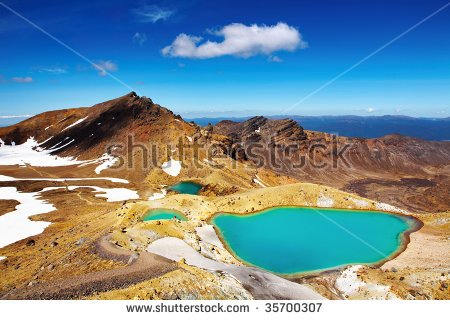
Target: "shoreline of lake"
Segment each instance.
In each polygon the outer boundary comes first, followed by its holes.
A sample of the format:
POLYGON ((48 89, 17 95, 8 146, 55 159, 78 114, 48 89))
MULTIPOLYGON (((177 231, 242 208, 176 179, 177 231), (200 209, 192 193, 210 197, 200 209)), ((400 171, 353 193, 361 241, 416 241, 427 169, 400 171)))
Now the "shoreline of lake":
POLYGON ((378 267, 391 260, 394 259, 404 251, 406 250, 407 246, 410 242, 410 234, 419 230, 424 226, 423 222, 412 216, 398 213, 370 210, 353 210, 344 209, 307 207, 295 206, 275 206, 268 208, 259 210, 252 212, 245 213, 227 212, 217 212, 210 216, 207 221, 214 226, 218 237, 225 248, 238 260, 245 265, 260 268, 286 278, 293 279, 314 274, 322 274, 340 270, 350 265, 361 264, 378 267), (388 215, 399 218, 407 224, 408 228, 400 233, 399 235, 397 248, 386 257, 377 261, 368 263, 359 261, 347 262, 330 267, 318 268, 290 273, 280 273, 254 264, 239 256, 232 248, 226 239, 221 229, 214 223, 214 219, 222 215, 229 215, 237 217, 248 217, 263 214, 269 210, 280 209, 286 208, 303 209, 314 211, 315 210, 321 210, 339 212, 343 212, 352 211, 352 213, 362 212, 388 215))

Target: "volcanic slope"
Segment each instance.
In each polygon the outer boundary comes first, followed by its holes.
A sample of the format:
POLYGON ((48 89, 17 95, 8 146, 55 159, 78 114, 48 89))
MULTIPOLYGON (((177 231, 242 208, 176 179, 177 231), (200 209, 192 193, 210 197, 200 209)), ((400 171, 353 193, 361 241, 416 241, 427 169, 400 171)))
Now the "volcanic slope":
POLYGON ((448 210, 450 203, 448 192, 450 188, 450 142, 435 142, 394 134, 375 139, 338 137, 325 133, 304 130, 300 125, 291 119, 273 120, 262 117, 254 117, 244 122, 222 121, 213 126, 213 132, 230 137, 234 145, 242 145, 234 148, 239 151, 232 153, 233 158, 254 162, 260 166, 302 181, 331 186, 375 200, 383 202, 416 212, 438 212, 448 210))

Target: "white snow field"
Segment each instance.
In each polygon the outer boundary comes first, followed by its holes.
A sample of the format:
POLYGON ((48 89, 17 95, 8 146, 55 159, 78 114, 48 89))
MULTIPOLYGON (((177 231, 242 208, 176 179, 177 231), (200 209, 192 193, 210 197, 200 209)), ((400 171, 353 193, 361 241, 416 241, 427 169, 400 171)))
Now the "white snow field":
POLYGON ((72 143, 75 140, 70 140, 70 141, 57 148, 53 147, 52 149, 44 150, 36 140, 31 136, 25 143, 18 145, 5 145, 3 141, 0 138, 0 165, 13 165, 26 166, 26 164, 39 167, 50 167, 75 165, 83 163, 83 161, 79 161, 71 157, 60 157, 50 154, 50 153, 60 149, 72 143))
POLYGON ((181 161, 177 161, 172 158, 170 160, 164 163, 163 162, 162 169, 163 171, 172 176, 178 176, 181 170, 181 161))
POLYGON ((55 210, 55 207, 44 200, 38 199, 39 192, 29 193, 24 193, 20 192, 14 187, 0 187, 0 199, 5 200, 16 200, 21 203, 16 208, 16 210, 0 216, 0 248, 22 239, 38 234, 42 233, 45 228, 51 224, 50 222, 38 221, 32 221, 28 218, 33 215, 47 213, 55 210))

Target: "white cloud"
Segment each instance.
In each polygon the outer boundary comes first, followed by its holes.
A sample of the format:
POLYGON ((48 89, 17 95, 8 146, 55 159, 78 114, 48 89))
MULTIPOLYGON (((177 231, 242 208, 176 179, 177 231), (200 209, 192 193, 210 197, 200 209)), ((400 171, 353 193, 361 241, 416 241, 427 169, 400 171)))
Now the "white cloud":
POLYGON ((150 22, 155 23, 160 20, 164 21, 165 20, 166 20, 175 13, 175 12, 176 11, 165 8, 163 8, 157 5, 145 5, 141 8, 133 9, 134 14, 135 14, 139 17, 139 21, 142 22, 150 22))
POLYGON ((367 107, 366 112, 371 113, 375 112, 377 110, 373 108, 368 108, 367 107))
POLYGON ((139 44, 137 45, 142 46, 148 40, 146 34, 144 33, 136 32, 133 36, 132 38, 133 42, 139 44))
POLYGON ((301 35, 296 28, 289 26, 285 23, 279 22, 278 24, 271 26, 253 24, 249 26, 239 23, 235 23, 228 25, 217 31, 211 33, 224 38, 222 42, 218 42, 207 40, 200 44, 203 39, 201 37, 188 35, 183 33, 177 36, 172 44, 162 49, 162 53, 166 56, 173 57, 177 57, 198 58, 203 59, 229 55, 245 58, 259 54, 270 55, 274 52, 282 50, 293 51, 298 47, 305 48, 308 44, 303 40, 301 35))
POLYGON ((100 72, 97 74, 100 76, 106 76, 108 72, 113 72, 118 70, 118 65, 115 63, 109 60, 107 61, 103 61, 101 60, 94 64, 93 63, 93 67, 100 72))
POLYGON ((268 59, 269 62, 275 62, 279 63, 283 62, 283 60, 277 56, 269 56, 268 59))
POLYGON ((28 77, 13 77, 10 79, 14 82, 21 83, 30 83, 34 81, 32 77, 26 76, 28 77))
POLYGON ((67 73, 67 67, 56 67, 58 66, 44 67, 39 66, 34 68, 40 72, 46 72, 54 74, 62 74, 67 73))

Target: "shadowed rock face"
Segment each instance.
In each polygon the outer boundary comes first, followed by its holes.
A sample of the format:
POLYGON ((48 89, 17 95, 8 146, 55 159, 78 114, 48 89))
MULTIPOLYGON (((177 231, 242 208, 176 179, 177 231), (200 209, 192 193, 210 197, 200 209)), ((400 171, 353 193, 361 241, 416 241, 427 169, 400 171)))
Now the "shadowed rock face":
POLYGON ((217 123, 214 127, 214 133, 222 134, 231 138, 236 142, 259 142, 265 140, 269 141, 274 137, 274 143, 284 144, 305 140, 307 137, 302 127, 293 120, 289 119, 275 120, 271 120, 261 116, 254 117, 244 122, 235 122, 227 120, 217 123))

